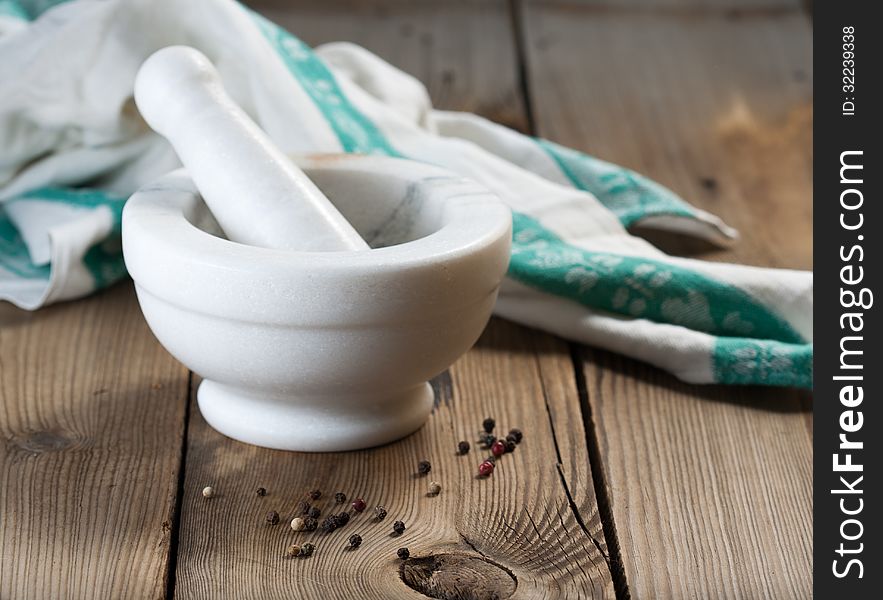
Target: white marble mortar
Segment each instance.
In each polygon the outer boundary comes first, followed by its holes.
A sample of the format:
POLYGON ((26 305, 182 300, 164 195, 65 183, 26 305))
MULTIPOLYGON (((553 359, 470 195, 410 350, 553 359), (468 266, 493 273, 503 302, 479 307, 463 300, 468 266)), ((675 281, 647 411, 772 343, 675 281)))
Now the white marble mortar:
POLYGON ((144 315, 157 338, 178 359, 204 379, 198 390, 199 409, 212 427, 237 440, 272 448, 302 451, 339 451, 369 447, 396 440, 420 428, 433 408, 433 394, 427 380, 446 369, 475 343, 488 320, 508 264, 512 219, 509 210, 481 186, 445 171, 417 163, 381 157, 334 155, 298 159, 299 164, 373 249, 365 251, 305 252, 249 246, 224 239, 185 170, 177 171, 138 191, 128 202, 123 213, 123 244, 126 264, 133 279, 144 315))

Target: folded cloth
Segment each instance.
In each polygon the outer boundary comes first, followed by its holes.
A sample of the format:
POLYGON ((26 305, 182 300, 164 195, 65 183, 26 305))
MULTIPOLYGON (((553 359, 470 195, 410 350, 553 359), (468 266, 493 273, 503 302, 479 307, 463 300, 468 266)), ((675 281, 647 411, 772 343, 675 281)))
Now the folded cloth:
POLYGON ((715 263, 668 256, 625 229, 635 223, 722 242, 737 234, 714 216, 691 206, 665 188, 633 172, 546 141, 527 137, 474 115, 433 110, 425 86, 364 49, 349 43, 327 44, 313 50, 278 26, 231 0, 78 0, 53 7, 31 22, 50 2, 0 1, 0 297, 28 309, 88 294, 125 276, 120 249, 120 215, 125 200, 134 190, 179 165, 168 142, 147 129, 131 98, 136 69, 155 49, 179 43, 197 47, 216 64, 230 94, 286 153, 338 152, 375 153, 433 163, 485 184, 512 208, 514 225, 511 265, 496 308, 496 314, 578 341, 627 354, 666 369, 685 381, 812 387, 812 273, 715 263))

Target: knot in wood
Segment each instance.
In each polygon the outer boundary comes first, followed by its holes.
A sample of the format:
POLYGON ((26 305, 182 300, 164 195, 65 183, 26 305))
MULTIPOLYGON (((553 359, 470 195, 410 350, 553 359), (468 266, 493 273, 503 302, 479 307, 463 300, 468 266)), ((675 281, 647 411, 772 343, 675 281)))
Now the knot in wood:
POLYGON ((514 575, 504 567, 484 558, 465 554, 451 553, 411 558, 403 562, 400 568, 400 576, 404 583, 413 589, 429 597, 444 600, 502 600, 511 596, 516 591, 517 581, 514 575))

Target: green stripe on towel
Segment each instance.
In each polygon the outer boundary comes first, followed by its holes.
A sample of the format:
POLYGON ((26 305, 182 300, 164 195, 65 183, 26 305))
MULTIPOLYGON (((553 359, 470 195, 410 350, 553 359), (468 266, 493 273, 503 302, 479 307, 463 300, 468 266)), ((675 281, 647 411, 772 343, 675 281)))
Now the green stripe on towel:
MULTIPOLYGON (((93 245, 83 257, 83 263, 94 280, 96 289, 106 287, 123 278, 127 272, 122 254, 121 233, 122 211, 127 198, 112 196, 101 190, 86 188, 62 188, 46 187, 29 191, 9 201, 10 204, 15 202, 46 201, 88 209, 106 207, 110 210, 112 218, 112 228, 107 238, 93 245)), ((48 265, 46 275, 48 279, 48 265)))
POLYGON ((717 339, 712 357, 715 381, 725 384, 757 384, 775 386, 789 386, 813 389, 813 344, 786 344, 773 341, 724 337, 717 339))
POLYGON ((553 159, 575 188, 591 193, 627 227, 648 216, 663 215, 696 218, 696 212, 673 192, 633 171, 601 160, 543 139, 536 139, 537 144, 553 159))
POLYGON ((0 204, 0 270, 4 270, 18 277, 28 279, 39 279, 48 282, 50 277, 50 265, 36 265, 31 261, 27 246, 21 237, 17 229, 9 219, 0 204))
POLYGON ((389 156, 401 156, 388 142, 375 125, 356 109, 342 92, 332 73, 307 45, 285 30, 253 11, 248 11, 260 30, 283 60, 289 70, 308 94, 334 130, 344 150, 348 153, 373 154, 381 154, 389 156))
POLYGON ((740 289, 691 270, 649 258, 588 251, 568 243, 527 215, 515 213, 513 217, 513 246, 509 275, 521 282, 544 291, 613 313, 683 326, 715 335, 759 338, 791 343, 805 342, 786 320, 765 307, 740 289))

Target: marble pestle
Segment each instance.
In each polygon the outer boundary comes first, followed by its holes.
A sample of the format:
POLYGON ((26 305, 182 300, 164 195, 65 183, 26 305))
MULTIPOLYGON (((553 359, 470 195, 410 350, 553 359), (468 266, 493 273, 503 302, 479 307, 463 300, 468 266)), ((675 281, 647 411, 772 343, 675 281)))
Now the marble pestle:
POLYGON ((248 245, 299 251, 337 251, 368 250, 369 246, 308 177, 273 144, 269 138, 227 94, 217 71, 209 60, 197 50, 184 46, 170 46, 156 52, 145 61, 136 76, 135 99, 138 109, 149 126, 169 140, 211 211, 229 239, 248 245))

